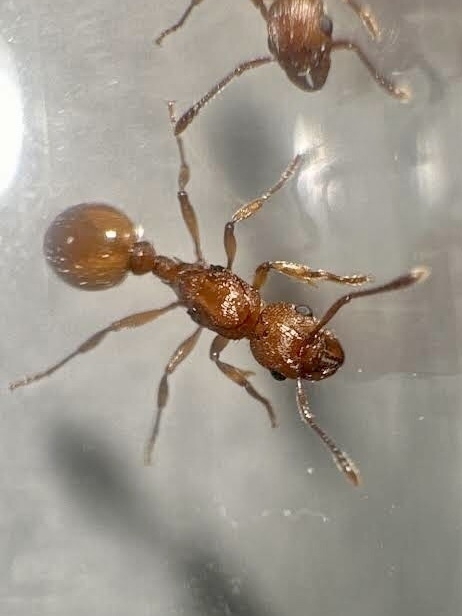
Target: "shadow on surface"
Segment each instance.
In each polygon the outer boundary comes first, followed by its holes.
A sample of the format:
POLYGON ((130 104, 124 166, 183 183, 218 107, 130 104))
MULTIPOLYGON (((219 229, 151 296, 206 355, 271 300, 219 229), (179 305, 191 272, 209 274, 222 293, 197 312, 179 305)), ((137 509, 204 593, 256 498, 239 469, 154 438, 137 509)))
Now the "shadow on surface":
MULTIPOLYGON (((273 616, 274 612, 258 597, 242 584, 236 589, 233 583, 234 564, 231 559, 200 547, 201 537, 183 536, 175 527, 175 516, 171 525, 164 516, 149 506, 147 498, 129 483, 129 479, 118 458, 100 443, 94 448, 85 450, 83 443, 96 443, 94 435, 74 424, 63 422, 56 424, 51 437, 50 454, 61 483, 65 484, 65 489, 74 498, 77 508, 90 517, 93 525, 101 526, 102 532, 119 541, 124 536, 137 551, 141 550, 152 561, 167 563, 177 586, 188 589, 194 611, 202 616, 217 615, 273 616)), ((214 538, 207 536, 207 542, 212 543, 214 538)))

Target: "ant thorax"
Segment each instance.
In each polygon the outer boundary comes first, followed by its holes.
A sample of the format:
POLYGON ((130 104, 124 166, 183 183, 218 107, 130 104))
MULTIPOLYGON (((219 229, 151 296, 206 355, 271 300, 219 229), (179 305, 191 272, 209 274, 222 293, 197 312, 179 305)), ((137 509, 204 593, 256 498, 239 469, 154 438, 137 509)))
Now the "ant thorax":
POLYGON ((260 293, 254 288, 228 269, 218 265, 186 264, 179 273, 173 288, 193 321, 229 339, 240 339, 249 337, 254 329, 261 310, 261 300, 260 293))

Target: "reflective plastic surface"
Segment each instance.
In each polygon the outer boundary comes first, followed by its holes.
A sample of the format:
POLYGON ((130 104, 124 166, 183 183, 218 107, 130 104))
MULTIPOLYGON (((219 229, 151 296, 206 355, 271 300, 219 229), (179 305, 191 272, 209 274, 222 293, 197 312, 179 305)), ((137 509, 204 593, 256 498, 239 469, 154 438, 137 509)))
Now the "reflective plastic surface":
MULTIPOLYGON (((99 616, 192 615, 388 616, 392 614, 454 616, 460 612, 462 447, 461 382, 462 234, 460 153, 462 84, 460 0, 386 2, 373 0, 369 3, 382 27, 382 41, 373 44, 350 9, 341 2, 328 2, 335 32, 361 43, 381 70, 414 92, 409 104, 398 103, 379 89, 356 57, 345 51, 333 55, 329 79, 321 92, 309 95, 294 88, 276 65, 263 67, 240 78, 207 108, 185 134, 186 153, 191 166, 190 194, 200 220, 205 254, 212 263, 224 263, 223 227, 238 205, 270 186, 296 151, 307 150, 306 162, 298 176, 255 217, 238 226, 237 272, 249 279, 258 263, 270 259, 292 260, 341 273, 372 273, 381 282, 421 263, 432 267, 432 276, 424 285, 399 293, 367 298, 344 308, 333 324, 347 355, 344 367, 331 379, 306 387, 312 407, 323 427, 350 452, 362 470, 363 486, 357 490, 347 484, 316 437, 297 417, 294 382, 277 382, 254 363, 245 342, 229 346, 223 359, 256 372, 255 385, 274 402, 281 426, 272 431, 260 405, 222 376, 207 357, 212 335, 204 334, 193 356, 170 379, 171 391, 153 468, 142 467, 142 450, 152 422, 157 385, 170 354, 195 326, 181 311, 143 329, 116 334, 47 380, 10 394, 7 382, 52 364, 99 328, 129 313, 168 304, 172 293, 155 279, 130 277, 120 286, 100 293, 84 293, 66 286, 46 267, 42 252, 43 235, 52 219, 70 204, 100 200, 119 206, 142 227, 159 252, 187 259, 194 254, 176 202, 177 155, 164 102, 175 99, 181 112, 241 61, 267 53, 265 24, 250 1, 205 0, 194 12, 185 28, 156 48, 154 37, 181 14, 187 0, 144 2, 15 0, 0 5, 0 119, 1 379, 1 390, 0 612, 9 616, 95 613, 99 616)), ((322 312, 343 290, 327 283, 313 289, 273 275, 264 295, 267 299, 294 301, 322 312)))

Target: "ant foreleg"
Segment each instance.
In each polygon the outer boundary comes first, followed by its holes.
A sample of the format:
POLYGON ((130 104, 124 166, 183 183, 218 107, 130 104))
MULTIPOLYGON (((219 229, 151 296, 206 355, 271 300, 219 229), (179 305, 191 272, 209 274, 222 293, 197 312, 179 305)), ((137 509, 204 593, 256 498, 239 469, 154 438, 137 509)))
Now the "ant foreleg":
POLYGON ((236 77, 241 76, 244 72, 275 61, 272 56, 265 56, 244 62, 238 66, 218 83, 204 96, 181 116, 176 124, 175 131, 175 135, 180 135, 205 106, 217 95, 236 77))
POLYGON ((259 290, 266 282, 270 269, 301 282, 310 284, 317 287, 316 281, 331 281, 339 284, 357 286, 371 281, 371 277, 364 275, 341 276, 322 270, 311 270, 308 266, 291 262, 283 261, 268 261, 259 265, 255 272, 253 283, 253 287, 259 290))
POLYGON ((215 363, 222 373, 239 386, 244 387, 248 394, 264 405, 267 411, 271 424, 273 428, 277 426, 277 419, 273 408, 271 404, 266 398, 259 394, 251 384, 246 377, 253 375, 252 371, 243 370, 221 361, 220 356, 221 353, 229 343, 229 340, 219 335, 214 338, 211 346, 209 356, 211 360, 215 363))
POLYGON ((303 155, 297 154, 290 162, 281 175, 277 183, 256 199, 243 205, 235 212, 230 221, 225 225, 224 238, 224 244, 227 257, 227 268, 231 270, 234 260, 236 252, 236 241, 234 231, 234 227, 236 223, 251 217, 259 211, 268 199, 283 187, 293 175, 303 159, 303 155))
POLYGON ((268 11, 265 4, 263 0, 251 0, 251 1, 254 5, 260 12, 262 16, 265 20, 266 22, 268 15, 268 11))
POLYGON ((173 309, 181 305, 180 302, 174 302, 162 308, 136 313, 114 322, 105 328, 97 332, 89 338, 74 351, 63 359, 44 371, 23 378, 10 384, 9 388, 12 390, 40 380, 52 374, 62 367, 75 357, 93 349, 110 333, 119 331, 123 329, 140 327, 152 321, 173 309))
POLYGON ((155 43, 160 46, 164 38, 174 32, 181 28, 184 24, 195 6, 199 5, 203 0, 191 0, 189 5, 179 20, 174 24, 168 28, 162 31, 160 35, 156 38, 155 43))
POLYGON ((410 99, 410 95, 409 91, 398 87, 392 82, 379 73, 375 67, 358 45, 352 42, 345 40, 337 40, 332 43, 332 51, 339 50, 347 50, 354 51, 366 67, 377 84, 392 96, 403 101, 407 101, 410 99))
MULTIPOLYGON (((190 169, 185 157, 183 139, 179 136, 175 135, 180 159, 180 168, 178 176, 178 187, 179 189, 177 194, 181 209, 183 219, 193 241, 196 255, 196 260, 200 262, 204 261, 201 247, 200 238, 199 227, 195 211, 190 201, 187 191, 185 190, 190 178, 190 169)), ((174 132, 175 129, 176 118, 175 116, 174 101, 169 101, 168 105, 170 120, 174 132)))
POLYGON ((337 466, 346 476, 349 481, 355 486, 360 485, 360 474, 358 469, 349 456, 342 450, 335 443, 320 426, 316 423, 314 415, 311 413, 305 391, 303 387, 302 379, 297 378, 297 405, 301 419, 311 427, 318 435, 329 450, 333 457, 334 461, 337 466))
POLYGON ((373 14, 370 10, 368 6, 362 6, 353 0, 344 0, 342 1, 350 6, 350 7, 356 14, 362 22, 365 27, 368 31, 372 39, 377 40, 380 36, 380 30, 378 26, 377 22, 373 14))
POLYGON ((376 287, 350 293, 338 299, 327 311, 309 334, 310 339, 314 337, 335 315, 341 308, 352 300, 357 298, 379 294, 408 287, 416 283, 424 282, 430 274, 430 270, 425 267, 416 267, 406 274, 396 278, 386 284, 376 287))
POLYGON ((144 454, 144 461, 145 465, 150 465, 152 458, 152 452, 159 433, 163 409, 166 405, 169 393, 168 378, 175 370, 189 355, 195 347, 203 328, 198 327, 193 334, 181 343, 174 352, 165 368, 164 373, 160 382, 158 390, 157 403, 157 412, 150 438, 146 444, 144 454))

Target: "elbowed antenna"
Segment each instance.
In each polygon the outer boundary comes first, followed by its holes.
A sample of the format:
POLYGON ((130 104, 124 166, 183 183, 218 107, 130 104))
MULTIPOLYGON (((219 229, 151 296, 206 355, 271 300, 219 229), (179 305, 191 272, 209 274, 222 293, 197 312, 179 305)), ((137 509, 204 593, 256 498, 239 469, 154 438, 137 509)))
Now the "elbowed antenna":
POLYGON ((405 288, 417 283, 424 282, 429 276, 431 272, 430 268, 424 266, 420 266, 410 270, 407 274, 398 277, 383 285, 347 294, 337 300, 327 311, 310 333, 309 339, 311 339, 329 322, 342 307, 354 299, 361 297, 369 296, 397 290, 405 288))
POLYGON ((340 471, 344 473, 348 481, 356 487, 360 485, 361 479, 359 470, 353 461, 346 452, 341 449, 316 422, 315 417, 311 412, 303 385, 302 379, 298 377, 296 386, 297 390, 297 405, 301 419, 311 427, 321 439, 330 452, 336 465, 340 471))

